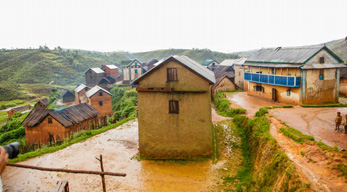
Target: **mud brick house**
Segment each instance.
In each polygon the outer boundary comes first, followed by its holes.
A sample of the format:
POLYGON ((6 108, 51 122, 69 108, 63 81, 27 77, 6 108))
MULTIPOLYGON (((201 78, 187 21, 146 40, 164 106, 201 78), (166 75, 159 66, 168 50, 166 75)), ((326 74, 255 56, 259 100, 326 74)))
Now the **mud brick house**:
POLYGON ((118 67, 114 65, 102 65, 101 69, 105 72, 105 77, 113 77, 115 79, 119 78, 118 77, 118 67))
POLYGON ((122 70, 123 80, 123 84, 130 84, 132 80, 133 80, 137 78, 143 74, 143 68, 142 64, 136 59, 131 61, 126 61, 122 62, 122 70))
POLYGON ((49 103, 48 99, 46 98, 44 99, 43 99, 37 102, 34 106, 34 108, 39 108, 44 109, 48 107, 49 103))
POLYGON ((233 65, 232 65, 234 69, 235 75, 234 81, 235 83, 239 88, 239 89, 244 90, 244 66, 242 66, 245 62, 248 59, 246 58, 241 58, 239 59, 235 61, 234 61, 233 65))
POLYGON ((85 73, 86 84, 88 87, 92 87, 99 84, 100 80, 104 78, 105 76, 105 71, 101 70, 103 69, 97 68, 91 68, 86 72, 85 73))
POLYGON ((74 102, 75 102, 75 95, 71 92, 68 90, 64 90, 62 93, 62 99, 63 103, 74 102))
POLYGON ((219 67, 219 63, 217 61, 213 60, 206 60, 201 64, 206 67, 210 70, 213 71, 217 68, 219 67))
POLYGON ((238 88, 238 86, 234 83, 235 75, 234 70, 232 66, 219 66, 219 67, 215 69, 214 73, 215 73, 216 82, 212 88, 212 95, 214 96, 217 91, 228 91, 237 90, 238 88))
POLYGON ((54 143, 59 140, 63 140, 74 133, 79 131, 88 129, 92 126, 97 122, 97 116, 99 113, 98 111, 89 105, 84 103, 84 104, 75 105, 61 110, 55 110, 35 108, 33 109, 22 123, 23 126, 25 126, 26 138, 26 144, 31 145, 40 143, 41 144, 54 143))
POLYGON ((141 157, 156 158, 187 158, 197 156, 210 156, 212 151, 212 131, 211 108, 211 87, 215 82, 214 73, 195 61, 185 56, 172 56, 160 62, 153 68, 132 82, 138 86, 138 111, 139 133, 139 148, 141 157))
POLYGON ((75 104, 78 105, 76 104, 87 103, 88 101, 88 99, 86 95, 86 92, 90 90, 90 88, 83 84, 81 84, 77 86, 74 91, 75 91, 75 104))
POLYGON ((32 108, 31 105, 23 105, 25 106, 21 106, 13 108, 12 109, 8 111, 8 119, 12 119, 11 118, 14 114, 14 113, 23 111, 30 110, 32 108))
POLYGON ((245 63, 240 66, 245 66, 244 79, 244 88, 250 94, 281 102, 299 104, 310 104, 337 103, 339 94, 340 78, 340 68, 345 67, 342 60, 323 44, 322 46, 275 48, 262 49, 248 59, 245 63))
POLYGON ((106 90, 99 86, 96 86, 94 87, 85 93, 88 99, 88 104, 100 112, 100 113, 98 116, 98 117, 111 116, 113 115, 112 110, 112 94, 106 90))
POLYGON ((143 63, 143 68, 146 72, 147 71, 153 68, 158 61, 159 60, 153 59, 151 60, 147 63, 143 63))

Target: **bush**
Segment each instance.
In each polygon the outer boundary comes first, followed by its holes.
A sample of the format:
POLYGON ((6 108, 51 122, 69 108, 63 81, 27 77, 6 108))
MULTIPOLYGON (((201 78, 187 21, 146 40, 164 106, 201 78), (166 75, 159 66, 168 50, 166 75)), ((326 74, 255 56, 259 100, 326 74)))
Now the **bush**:
POLYGON ((255 116, 257 117, 261 117, 266 116, 264 115, 268 113, 268 109, 265 107, 262 108, 260 108, 259 111, 256 112, 255 116))

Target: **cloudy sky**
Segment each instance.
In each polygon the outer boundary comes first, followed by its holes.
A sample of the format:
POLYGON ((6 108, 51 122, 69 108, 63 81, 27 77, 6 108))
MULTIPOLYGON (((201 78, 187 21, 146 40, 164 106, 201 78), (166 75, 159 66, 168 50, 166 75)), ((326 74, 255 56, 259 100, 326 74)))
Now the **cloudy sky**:
POLYGON ((117 51, 121 50, 133 52, 172 48, 206 48, 217 51, 230 52, 258 49, 263 47, 292 46, 315 44, 347 37, 347 0, 226 0, 137 0, 17 0, 0 0, 0 48, 20 48, 37 47, 45 44, 51 48, 58 46, 68 48, 103 51, 117 51))

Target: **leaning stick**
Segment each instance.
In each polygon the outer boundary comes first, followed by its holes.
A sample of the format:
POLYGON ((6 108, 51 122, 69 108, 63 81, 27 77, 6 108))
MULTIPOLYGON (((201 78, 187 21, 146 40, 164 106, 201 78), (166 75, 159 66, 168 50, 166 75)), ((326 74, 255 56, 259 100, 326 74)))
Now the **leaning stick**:
POLYGON ((10 163, 8 163, 7 166, 17 167, 22 168, 33 169, 43 171, 63 172, 69 173, 80 174, 88 174, 101 175, 116 176, 125 177, 126 175, 125 173, 121 173, 105 172, 95 171, 77 170, 66 169, 54 168, 48 168, 35 166, 18 164, 10 163))

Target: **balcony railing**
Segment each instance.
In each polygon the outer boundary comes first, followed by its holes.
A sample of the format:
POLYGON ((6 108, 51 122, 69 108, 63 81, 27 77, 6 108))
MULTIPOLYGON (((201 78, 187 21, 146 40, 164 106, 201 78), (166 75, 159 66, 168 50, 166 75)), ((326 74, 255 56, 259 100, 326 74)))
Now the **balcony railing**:
POLYGON ((290 76, 286 76, 272 75, 253 73, 245 72, 244 75, 244 80, 254 82, 267 84, 274 85, 290 87, 300 87, 300 77, 290 76))

